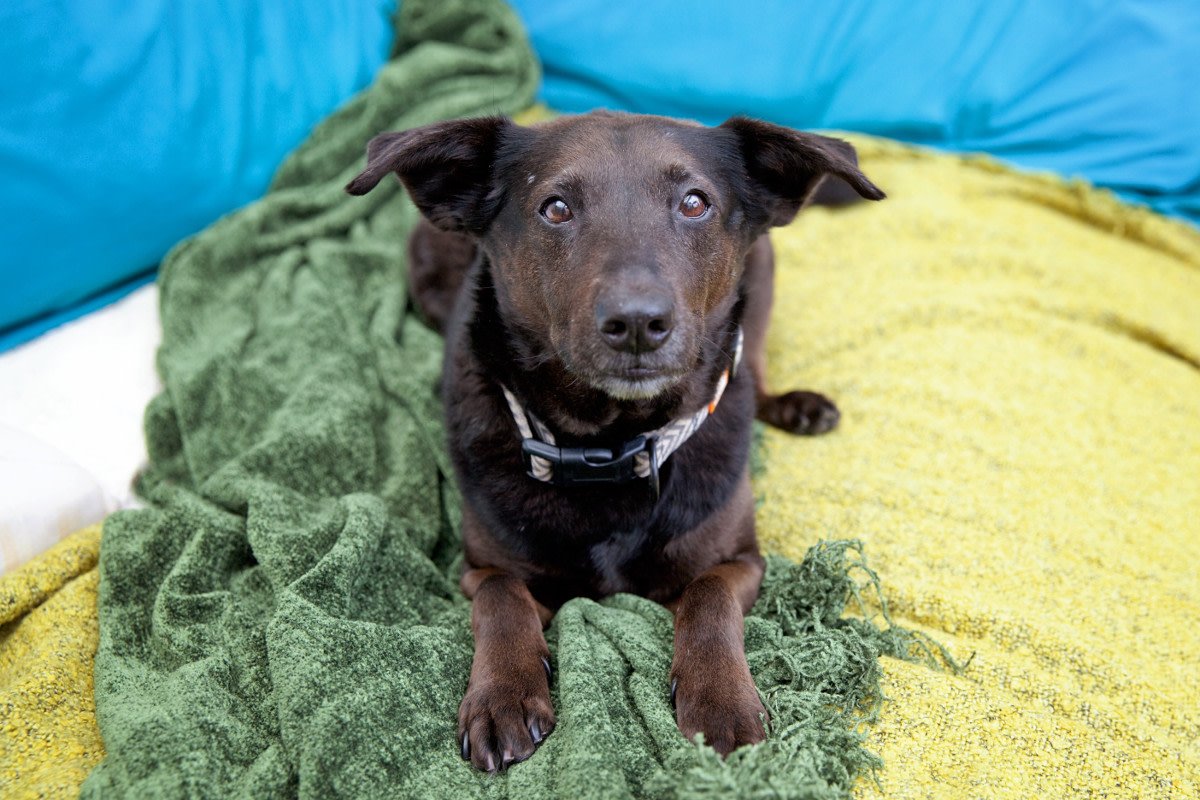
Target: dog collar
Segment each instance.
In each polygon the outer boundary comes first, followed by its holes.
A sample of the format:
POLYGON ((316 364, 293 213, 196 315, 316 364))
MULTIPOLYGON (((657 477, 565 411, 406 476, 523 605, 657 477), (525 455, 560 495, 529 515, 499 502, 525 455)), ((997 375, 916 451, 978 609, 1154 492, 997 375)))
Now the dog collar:
POLYGON ((521 404, 508 387, 500 385, 522 439, 522 452, 528 475, 537 480, 559 486, 571 486, 626 483, 636 479, 648 479, 655 498, 660 494, 659 469, 673 453, 689 439, 716 408, 730 380, 735 376, 742 357, 743 343, 743 330, 737 326, 731 366, 721 373, 712 401, 693 414, 675 419, 654 431, 639 435, 621 445, 615 452, 604 448, 558 447, 553 434, 543 422, 521 404))

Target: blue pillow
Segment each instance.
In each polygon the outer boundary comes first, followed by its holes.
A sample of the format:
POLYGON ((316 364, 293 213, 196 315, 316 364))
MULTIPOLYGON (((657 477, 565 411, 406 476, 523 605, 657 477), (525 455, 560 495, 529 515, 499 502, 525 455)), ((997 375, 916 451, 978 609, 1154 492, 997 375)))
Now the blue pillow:
POLYGON ((127 0, 118 4, 91 0, 8 0, 0 5, 0 50, 4 55, 0 89, 0 352, 81 310, 76 304, 90 297, 92 306, 113 298, 148 274, 172 245, 227 212, 260 196, 283 157, 300 143, 314 125, 371 80, 391 49, 395 0, 233 0, 229 2, 180 2, 176 0, 127 0))
POLYGON ((544 65, 543 100, 565 112, 604 107, 690 117, 712 124, 738 112, 797 127, 856 130, 953 150, 989 152, 1019 165, 1081 176, 1133 200, 1200 223, 1200 3, 1195 0, 1072 0, 999 0, 989 3, 912 0, 908 2, 830 2, 699 0, 687 3, 650 3, 643 0, 574 0, 566 3, 514 0, 544 65))

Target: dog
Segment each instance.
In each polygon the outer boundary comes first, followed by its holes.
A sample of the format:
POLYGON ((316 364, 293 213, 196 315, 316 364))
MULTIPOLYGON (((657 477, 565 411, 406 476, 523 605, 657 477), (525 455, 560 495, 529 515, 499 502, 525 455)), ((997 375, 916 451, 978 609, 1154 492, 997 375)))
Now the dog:
POLYGON ((661 117, 596 111, 524 127, 502 117, 456 120, 377 136, 369 143, 366 167, 346 188, 359 196, 395 172, 424 218, 409 240, 410 297, 446 341, 441 389, 449 448, 463 499, 464 593, 471 601, 475 653, 458 720, 458 746, 475 767, 494 773, 529 757, 556 725, 550 695, 551 667, 543 630, 566 599, 631 592, 661 603, 675 614, 674 657, 665 685, 684 737, 700 734, 721 755, 765 738, 768 718, 744 658, 743 618, 757 598, 765 566, 756 542, 748 460, 753 418, 796 434, 821 434, 836 426, 840 413, 829 399, 812 391, 770 392, 765 381, 765 339, 772 300, 774 263, 767 230, 790 222, 830 175, 832 203, 853 195, 879 201, 885 194, 862 173, 849 143, 738 116, 715 127, 661 117))

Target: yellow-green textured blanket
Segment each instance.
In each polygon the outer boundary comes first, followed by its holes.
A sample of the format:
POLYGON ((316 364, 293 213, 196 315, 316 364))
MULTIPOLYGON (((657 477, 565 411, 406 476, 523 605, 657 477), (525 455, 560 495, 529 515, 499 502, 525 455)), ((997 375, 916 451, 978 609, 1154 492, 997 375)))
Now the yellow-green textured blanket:
MULTIPOLYGON (((842 426, 824 439, 794 439, 768 430, 762 448, 760 536, 767 549, 799 559, 818 539, 861 538, 885 584, 896 621, 929 632, 970 665, 959 675, 885 658, 886 704, 867 741, 887 766, 856 784, 860 797, 1200 797, 1200 411, 1200 237, 1191 229, 1118 203, 1083 186, 1008 171, 987 160, 935 155, 887 142, 856 138, 865 171, 890 194, 885 202, 839 210, 811 209, 774 237, 779 256, 777 306, 770 340, 771 380, 777 388, 808 387, 829 393, 843 410, 842 426)), ((70 796, 101 753, 91 702, 91 653, 95 646, 95 531, 91 529, 0 582, 0 796, 70 796)))
POLYGON ((101 526, 93 525, 64 540, 32 562, 0 578, 0 798, 76 797, 84 778, 104 754, 93 702, 92 664, 97 642, 97 563, 101 526))
POLYGON ((840 212, 812 209, 775 240, 781 266, 769 354, 775 386, 808 385, 836 397, 844 417, 837 433, 812 442, 767 433, 759 534, 767 548, 797 557, 815 537, 859 536, 880 571, 897 621, 933 634, 971 665, 958 677, 887 659, 884 691, 891 699, 869 741, 885 759, 881 791, 860 782, 862 794, 892 797, 1196 797, 1200 768, 1200 236, 1193 229, 1114 202, 1108 195, 1054 179, 1013 173, 988 160, 934 155, 886 142, 856 139, 867 174, 890 194, 885 202, 840 212))

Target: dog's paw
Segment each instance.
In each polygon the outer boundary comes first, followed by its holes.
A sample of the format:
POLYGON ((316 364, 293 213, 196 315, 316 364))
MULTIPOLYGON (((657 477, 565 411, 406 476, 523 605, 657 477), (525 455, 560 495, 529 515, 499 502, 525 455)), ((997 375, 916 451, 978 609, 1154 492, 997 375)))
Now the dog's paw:
POLYGON ((698 733, 703 733, 705 742, 724 757, 740 746, 762 742, 766 736, 766 727, 769 717, 761 701, 743 656, 738 664, 723 665, 710 663, 699 669, 688 669, 685 665, 672 673, 671 698, 676 710, 677 723, 684 736, 690 740, 698 733))
POLYGON ((528 758, 555 727, 555 717, 549 692, 550 670, 549 661, 544 657, 531 664, 522 665, 508 664, 501 670, 486 671, 482 676, 473 675, 460 707, 458 740, 462 757, 479 769, 495 773, 528 758))
POLYGON ((817 435, 825 433, 836 427, 840 418, 840 413, 834 403, 819 393, 807 391, 793 391, 781 395, 771 396, 760 399, 757 414, 758 418, 771 425, 787 432, 799 435, 817 435))

